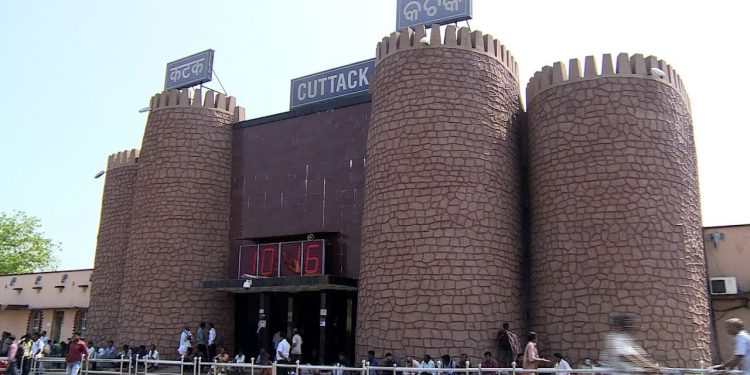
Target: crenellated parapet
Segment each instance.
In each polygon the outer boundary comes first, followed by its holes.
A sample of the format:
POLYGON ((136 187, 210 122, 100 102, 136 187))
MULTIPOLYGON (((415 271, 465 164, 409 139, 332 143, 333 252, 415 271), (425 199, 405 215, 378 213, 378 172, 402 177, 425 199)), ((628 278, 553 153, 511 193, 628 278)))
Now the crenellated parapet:
POLYGON ((107 170, 111 170, 117 168, 136 164, 139 154, 139 149, 132 149, 118 152, 110 155, 108 159, 107 170))
POLYGON ((171 107, 194 107, 210 109, 232 114, 234 123, 245 120, 245 108, 236 105, 236 98, 231 96, 228 97, 221 93, 216 93, 211 90, 207 90, 204 97, 201 89, 194 89, 192 99, 188 88, 181 90, 170 90, 155 94, 151 99, 150 104, 150 111, 152 112, 171 107))
POLYGON ((377 44, 376 55, 376 65, 389 56, 405 51, 422 48, 450 48, 468 50, 489 56, 501 62, 508 70, 514 78, 518 79, 518 64, 507 48, 490 34, 484 34, 480 31, 470 31, 466 26, 459 29, 452 25, 448 25, 445 29, 445 34, 441 35, 440 25, 432 25, 430 30, 429 43, 420 42, 428 35, 424 26, 419 26, 414 29, 406 28, 392 33, 377 44))
POLYGON ((644 57, 641 53, 630 56, 626 53, 619 53, 614 65, 611 54, 604 54, 601 63, 601 70, 599 70, 594 56, 586 56, 582 72, 579 59, 570 59, 568 68, 563 62, 556 62, 551 66, 545 66, 530 79, 526 89, 526 101, 529 105, 534 96, 550 88, 574 82, 595 79, 603 77, 639 77, 657 80, 673 87, 684 97, 685 101, 690 103, 682 81, 679 75, 670 65, 654 56, 644 57), (652 68, 656 68, 665 74, 652 71, 652 68))

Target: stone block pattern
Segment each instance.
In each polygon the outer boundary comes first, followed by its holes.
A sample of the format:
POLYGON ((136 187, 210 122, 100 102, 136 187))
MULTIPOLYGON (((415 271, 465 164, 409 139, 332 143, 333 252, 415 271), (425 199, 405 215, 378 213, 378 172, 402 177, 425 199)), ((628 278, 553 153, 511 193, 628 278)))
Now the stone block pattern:
POLYGON ((127 249, 131 222, 134 187, 137 174, 137 163, 107 170, 103 194, 101 214, 95 260, 95 265, 91 277, 91 298, 89 310, 86 338, 104 346, 107 340, 120 341, 116 335, 117 331, 124 272, 123 264, 127 258, 127 249))
POLYGON ((604 77, 553 87, 537 95, 529 105, 529 134, 531 218, 531 328, 540 334, 540 349, 547 355, 559 350, 575 361, 586 357, 597 358, 612 315, 619 313, 633 313, 639 320, 640 340, 660 364, 678 367, 695 367, 700 359, 710 361, 709 313, 695 151, 690 113, 684 98, 673 88, 655 79, 640 77, 604 77))
POLYGON ((195 330, 200 321, 215 322, 219 335, 217 345, 233 346, 233 299, 228 294, 202 288, 202 281, 226 278, 228 254, 230 171, 231 165, 231 113, 206 108, 185 106, 160 109, 150 114, 141 149, 133 210, 133 220, 125 265, 122 306, 119 320, 121 329, 119 336, 122 342, 133 344, 156 344, 167 357, 175 358, 182 326, 188 325, 195 330))
POLYGON ((423 48, 404 51, 380 61, 372 84, 373 108, 368 136, 356 342, 359 355, 373 348, 377 353, 392 352, 398 356, 431 354, 435 358, 445 353, 468 353, 474 363, 487 349, 496 352, 495 335, 505 320, 515 327, 522 326, 521 263, 522 255, 518 144, 518 127, 521 108, 518 83, 498 60, 473 51, 447 48, 423 48))

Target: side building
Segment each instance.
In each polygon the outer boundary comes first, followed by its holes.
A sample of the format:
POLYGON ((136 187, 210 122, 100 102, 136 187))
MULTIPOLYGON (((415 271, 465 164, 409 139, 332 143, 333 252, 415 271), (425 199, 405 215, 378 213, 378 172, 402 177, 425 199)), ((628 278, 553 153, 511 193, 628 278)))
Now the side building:
POLYGON ((711 304, 717 348, 714 358, 726 363, 733 355, 734 339, 725 332, 724 325, 726 320, 730 318, 741 318, 745 323, 746 327, 750 325, 750 273, 747 266, 750 262, 750 224, 738 225, 704 227, 703 231, 711 297, 711 304))
POLYGON ((0 276, 0 331, 9 332, 19 337, 26 333, 34 333, 46 331, 51 341, 67 341, 74 331, 78 331, 85 335, 88 331, 88 312, 90 296, 92 269, 57 271, 6 275, 0 276))

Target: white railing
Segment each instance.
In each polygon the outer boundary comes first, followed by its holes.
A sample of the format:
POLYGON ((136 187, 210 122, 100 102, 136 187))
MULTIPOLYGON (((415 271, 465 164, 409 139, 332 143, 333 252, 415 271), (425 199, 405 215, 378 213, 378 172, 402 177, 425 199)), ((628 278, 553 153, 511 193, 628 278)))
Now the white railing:
MULTIPOLYGON (((117 359, 90 359, 83 362, 80 375, 146 375, 150 373, 154 375, 392 375, 418 375, 425 373, 432 375, 487 375, 548 374, 567 373, 573 375, 585 374, 632 373, 654 373, 654 371, 622 371, 601 367, 567 370, 550 368, 528 369, 514 367, 508 368, 485 368, 481 367, 439 368, 441 362, 437 362, 437 368, 395 367, 372 366, 364 360, 361 367, 334 365, 285 364, 274 362, 269 365, 259 365, 254 363, 255 358, 251 358, 251 363, 217 362, 205 362, 200 358, 196 358, 192 361, 178 360, 152 360, 136 356, 132 360, 124 357, 117 359)), ((66 373, 65 358, 55 357, 44 357, 28 361, 30 368, 29 375, 50 375, 66 373)), ((664 367, 659 369, 658 374, 677 375, 724 374, 743 375, 743 371, 718 371, 706 368, 672 368, 664 367)), ((22 366, 16 373, 22 374, 22 366)), ((0 361, 8 359, 0 356, 0 361)))

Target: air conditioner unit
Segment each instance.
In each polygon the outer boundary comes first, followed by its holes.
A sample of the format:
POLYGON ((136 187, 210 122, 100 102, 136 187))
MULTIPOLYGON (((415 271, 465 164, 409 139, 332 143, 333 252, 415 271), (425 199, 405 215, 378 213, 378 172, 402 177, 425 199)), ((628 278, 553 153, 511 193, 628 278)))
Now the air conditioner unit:
POLYGON ((736 277, 710 277, 710 291, 712 295, 727 295, 738 294, 736 277))

